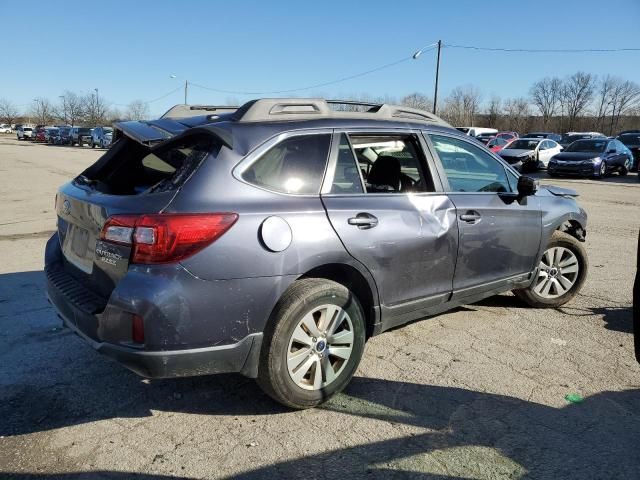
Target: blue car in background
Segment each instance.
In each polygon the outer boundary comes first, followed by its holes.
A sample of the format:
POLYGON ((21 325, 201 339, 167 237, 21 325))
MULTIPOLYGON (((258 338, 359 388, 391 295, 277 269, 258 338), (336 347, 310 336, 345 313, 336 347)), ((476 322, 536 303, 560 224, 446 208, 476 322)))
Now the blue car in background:
POLYGON ((609 174, 615 172, 622 176, 627 175, 633 162, 633 157, 630 151, 619 140, 604 137, 579 140, 572 143, 562 152, 554 156, 549 162, 547 171, 550 176, 565 175, 576 175, 603 178, 609 174))

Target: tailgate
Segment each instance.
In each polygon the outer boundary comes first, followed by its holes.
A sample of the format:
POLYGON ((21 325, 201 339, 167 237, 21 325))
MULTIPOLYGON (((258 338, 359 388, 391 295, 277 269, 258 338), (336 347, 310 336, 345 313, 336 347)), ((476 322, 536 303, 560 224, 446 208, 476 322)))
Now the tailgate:
POLYGON ((82 188, 69 182, 59 190, 56 203, 58 235, 63 256, 63 266, 66 271, 84 284, 87 288, 103 297, 108 297, 117 283, 125 274, 128 268, 130 248, 122 245, 108 244, 100 241, 100 232, 107 218, 112 215, 123 214, 158 213, 171 201, 176 192, 161 192, 136 196, 121 196, 104 194, 82 188))

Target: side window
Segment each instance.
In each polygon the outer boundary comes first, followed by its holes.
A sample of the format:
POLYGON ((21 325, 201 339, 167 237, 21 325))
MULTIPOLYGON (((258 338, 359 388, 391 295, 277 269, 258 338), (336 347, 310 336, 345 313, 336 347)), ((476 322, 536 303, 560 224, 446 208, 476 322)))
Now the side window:
POLYGON ((540 144, 539 150, 547 150, 549 148, 549 144, 548 141, 544 140, 546 141, 542 141, 540 144))
POLYGON ((350 194, 359 194, 364 193, 358 165, 355 156, 348 139, 345 134, 341 134, 337 162, 330 193, 339 194, 343 193, 350 194))
POLYGON ((506 169, 507 173, 508 180, 511 188, 511 191, 516 192, 518 188, 518 182, 519 176, 514 173, 509 169, 506 169))
POLYGON ((349 136, 367 193, 395 193, 428 192, 434 191, 434 185, 430 175, 423 169, 424 157, 416 135, 373 135, 364 134, 349 136))
POLYGON ((505 169, 499 161, 480 148, 465 141, 446 136, 436 135, 430 135, 431 140, 444 168, 452 192, 512 192, 505 169))
POLYGON ((293 136, 282 141, 266 152, 247 169, 241 174, 244 180, 255 185, 279 192, 297 194, 318 194, 325 170, 330 144, 331 136, 326 134, 293 136))

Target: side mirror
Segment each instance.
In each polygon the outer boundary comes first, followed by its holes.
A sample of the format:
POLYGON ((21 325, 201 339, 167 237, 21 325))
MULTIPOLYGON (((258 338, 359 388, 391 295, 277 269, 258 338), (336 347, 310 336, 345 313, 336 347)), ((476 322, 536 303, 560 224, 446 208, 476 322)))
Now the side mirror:
POLYGON ((538 189, 538 184, 537 180, 531 177, 525 176, 520 176, 518 180, 517 188, 519 196, 524 197, 534 195, 538 189))

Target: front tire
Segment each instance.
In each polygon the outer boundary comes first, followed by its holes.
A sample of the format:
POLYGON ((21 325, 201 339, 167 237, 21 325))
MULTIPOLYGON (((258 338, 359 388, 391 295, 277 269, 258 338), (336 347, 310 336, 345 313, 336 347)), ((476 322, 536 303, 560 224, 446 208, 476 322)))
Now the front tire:
POLYGON ((622 167, 620 168, 619 173, 620 176, 625 176, 628 174, 630 166, 629 164, 629 160, 627 159, 624 163, 622 167))
POLYGON ((602 179, 606 177, 607 171, 607 165, 605 161, 602 161, 599 170, 599 177, 602 179))
POLYGON ((363 310, 356 296, 342 285, 329 280, 308 278, 296 281, 284 294, 274 309, 265 332, 261 353, 257 382, 264 391, 275 400, 288 407, 302 409, 314 407, 326 401, 339 392, 349 383, 359 364, 364 350, 366 332, 363 310))
POLYGON ((580 290, 585 282, 588 270, 588 259, 584 248, 581 242, 567 233, 555 231, 552 236, 539 264, 536 279, 527 289, 514 290, 514 294, 530 306, 537 308, 557 308, 571 300, 580 290))

